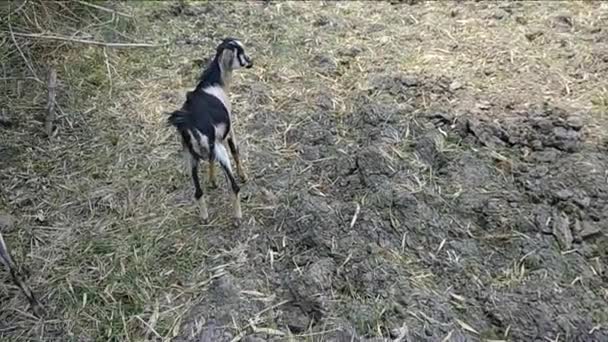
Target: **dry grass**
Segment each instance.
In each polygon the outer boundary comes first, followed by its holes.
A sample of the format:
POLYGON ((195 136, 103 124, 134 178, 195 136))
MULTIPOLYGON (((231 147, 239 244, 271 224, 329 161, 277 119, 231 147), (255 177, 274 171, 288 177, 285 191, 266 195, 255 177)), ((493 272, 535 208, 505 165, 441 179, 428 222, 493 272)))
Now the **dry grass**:
MULTIPOLYGON (((415 107, 412 115, 449 101, 455 113, 476 112, 481 115, 500 115, 510 106, 547 101, 585 112, 594 137, 601 137, 608 107, 607 47, 608 4, 597 2, 519 2, 516 16, 509 14, 511 3, 422 3, 414 6, 359 2, 196 3, 186 7, 173 2, 122 3, 119 15, 82 4, 82 12, 97 18, 90 27, 80 28, 98 41, 127 41, 123 35, 138 37, 139 42, 170 43, 157 48, 116 50, 88 44, 77 45, 13 37, 3 29, 0 52, 4 67, 2 107, 15 125, 0 128, 0 210, 16 217, 14 229, 2 232, 16 259, 31 272, 27 280, 50 314, 44 319, 34 319, 6 272, 0 270, 0 336, 4 340, 107 340, 126 341, 183 336, 188 315, 212 281, 229 272, 238 272, 254 263, 281 263, 281 252, 253 255, 246 249, 270 228, 280 235, 290 202, 293 194, 274 194, 266 189, 278 181, 288 189, 307 187, 309 192, 323 196, 333 180, 321 176, 310 177, 310 168, 327 160, 303 160, 300 153, 307 141, 294 141, 288 136, 312 121, 332 122, 337 132, 336 146, 347 146, 355 143, 349 119, 362 99, 415 107), (165 125, 165 113, 177 107, 197 76, 195 59, 206 59, 223 36, 241 37, 255 61, 255 68, 236 74, 232 99, 245 167, 252 182, 243 188, 245 227, 240 231, 229 230, 228 195, 222 183, 210 205, 211 223, 202 227, 195 215, 189 180, 180 173, 177 136, 165 125), (436 79, 447 78, 456 90, 450 100, 427 97, 397 101, 368 91, 371 77, 404 73, 436 79), (47 52, 52 54, 60 79, 58 131, 52 143, 45 138, 39 117, 46 100, 41 65, 24 65, 22 60, 35 61, 47 52), (218 249, 215 238, 234 241, 231 249, 218 249), (23 55, 14 50, 11 41, 23 47, 23 55), (285 170, 299 177, 284 179, 285 170)), ((234 328, 235 333, 257 331, 272 335, 288 334, 272 323, 273 313, 282 305, 269 282, 260 284, 242 296, 254 297, 264 308, 234 328)), ((418 265, 415 257, 402 250, 388 252, 381 262, 400 263, 411 272, 407 276, 420 291, 434 292, 435 276, 418 265)), ((402 185, 413 193, 433 182, 434 173, 412 159, 416 182, 402 185)), ((526 272, 519 260, 497 282, 510 283, 521 281, 526 272)), ((384 156, 397 162, 407 154, 411 137, 384 156)), ((384 303, 361 297, 374 311, 372 320, 383 321, 384 303)), ((66 24, 51 33, 66 36, 75 29, 66 24)), ((382 331, 365 320, 358 328, 365 331, 382 331)), ((461 322, 460 329, 474 330, 474 322, 461 322)), ((452 146, 446 141, 441 149, 449 154, 452 146)), ((417 319, 436 322, 413 311, 417 319)), ((316 333, 306 332, 299 339, 309 339, 316 333)), ((12 31, 26 23, 13 22, 12 31)), ((457 263, 457 255, 443 254, 457 263)))

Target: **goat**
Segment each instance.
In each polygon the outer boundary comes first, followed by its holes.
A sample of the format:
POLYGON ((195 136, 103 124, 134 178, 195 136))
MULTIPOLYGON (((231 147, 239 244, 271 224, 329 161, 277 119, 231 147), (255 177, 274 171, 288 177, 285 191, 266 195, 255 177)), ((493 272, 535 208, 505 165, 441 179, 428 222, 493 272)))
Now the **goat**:
POLYGON ((237 226, 242 218, 240 202, 240 188, 235 179, 228 154, 224 144, 226 140, 232 156, 235 160, 237 173, 243 183, 247 180, 241 163, 239 149, 234 131, 231 126, 231 104, 228 97, 228 92, 230 85, 233 71, 243 67, 250 69, 253 65, 253 60, 245 53, 243 45, 240 41, 234 38, 226 38, 217 46, 215 56, 203 72, 195 89, 187 93, 186 100, 180 109, 169 114, 168 123, 173 126, 181 136, 182 152, 190 165, 190 173, 195 189, 194 197, 199 206, 200 217, 205 224, 209 218, 206 201, 198 176, 198 168, 200 160, 207 159, 209 163, 208 176, 211 187, 218 187, 215 178, 215 160, 219 163, 225 174, 227 182, 230 186, 233 193, 234 222, 237 226))

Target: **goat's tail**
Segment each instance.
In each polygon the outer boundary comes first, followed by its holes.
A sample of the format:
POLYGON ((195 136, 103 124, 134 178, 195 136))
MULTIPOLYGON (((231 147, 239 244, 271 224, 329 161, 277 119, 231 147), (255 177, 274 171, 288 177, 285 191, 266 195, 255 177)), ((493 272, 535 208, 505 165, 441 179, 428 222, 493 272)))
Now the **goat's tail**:
POLYGON ((178 129, 178 130, 182 131, 191 127, 192 123, 190 118, 187 112, 182 110, 178 110, 171 113, 169 113, 169 116, 167 120, 168 124, 172 125, 178 129))
POLYGON ((194 137, 191 132, 193 131, 193 124, 190 117, 186 111, 180 110, 173 111, 175 112, 168 113, 167 124, 175 127, 180 134, 182 138, 182 151, 184 152, 188 151, 191 155, 201 159, 200 148, 195 150, 194 145, 200 146, 200 142, 196 141, 194 137))

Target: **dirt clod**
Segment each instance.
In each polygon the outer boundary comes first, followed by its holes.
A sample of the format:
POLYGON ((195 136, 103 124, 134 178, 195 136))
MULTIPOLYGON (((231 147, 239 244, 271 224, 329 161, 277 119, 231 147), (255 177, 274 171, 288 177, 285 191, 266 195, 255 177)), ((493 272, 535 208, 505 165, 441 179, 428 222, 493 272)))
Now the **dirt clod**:
POLYGON ((449 88, 451 91, 455 91, 461 89, 463 86, 464 85, 460 82, 455 80, 450 84, 449 88))
POLYGON ((5 109, 1 109, 3 110, 0 113, 0 126, 8 127, 12 125, 12 122, 9 117, 5 112, 5 109))
POLYGON ((312 59, 312 63, 318 72, 324 75, 330 75, 334 74, 337 70, 337 62, 332 58, 328 56, 322 55, 317 55, 312 59))
POLYGON ((573 238, 572 233, 570 229, 570 223, 568 217, 563 213, 555 213, 553 217, 553 234, 556 238, 562 250, 569 250, 572 246, 573 238))
POLYGON ((267 340, 260 337, 254 336, 247 336, 240 341, 245 342, 266 342, 267 340))
POLYGON ((321 288, 331 287, 332 281, 332 277, 335 271, 336 267, 334 260, 331 258, 323 258, 312 264, 309 270, 309 275, 313 282, 317 284, 321 288))
POLYGON ((574 196, 573 192, 567 189, 562 189, 558 191, 557 191, 555 195, 558 200, 566 201, 567 200, 574 196))
POLYGON ((0 212, 0 232, 6 232, 12 229, 14 224, 14 219, 12 215, 5 213, 0 212))
POLYGON ((357 47, 348 47, 350 48, 346 48, 340 49, 337 54, 343 57, 348 57, 353 58, 357 56, 363 52, 361 48, 357 47))
POLYGON ((526 33, 525 36, 529 41, 533 41, 542 36, 545 33, 542 31, 531 31, 533 32, 526 33))
POLYGON ((581 230, 579 234, 582 239, 584 239, 592 237, 597 235, 598 234, 602 233, 602 229, 597 225, 587 221, 583 221, 585 222, 582 222, 581 230))
POLYGON ((584 125, 582 118, 579 116, 570 116, 569 118, 568 116, 567 122, 568 126, 576 130, 580 130, 584 125))
POLYGON ((556 15, 553 19, 556 23, 557 24, 563 26, 571 27, 574 25, 573 20, 571 16, 567 14, 559 14, 561 15, 556 15))

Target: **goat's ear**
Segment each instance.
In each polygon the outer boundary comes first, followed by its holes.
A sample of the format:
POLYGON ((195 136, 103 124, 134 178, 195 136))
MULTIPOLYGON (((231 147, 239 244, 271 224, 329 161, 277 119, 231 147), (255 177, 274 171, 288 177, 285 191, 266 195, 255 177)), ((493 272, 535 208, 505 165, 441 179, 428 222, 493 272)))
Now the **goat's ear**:
POLYGON ((227 43, 231 40, 229 37, 228 38, 224 38, 219 41, 218 44, 218 48, 226 48, 227 43))

